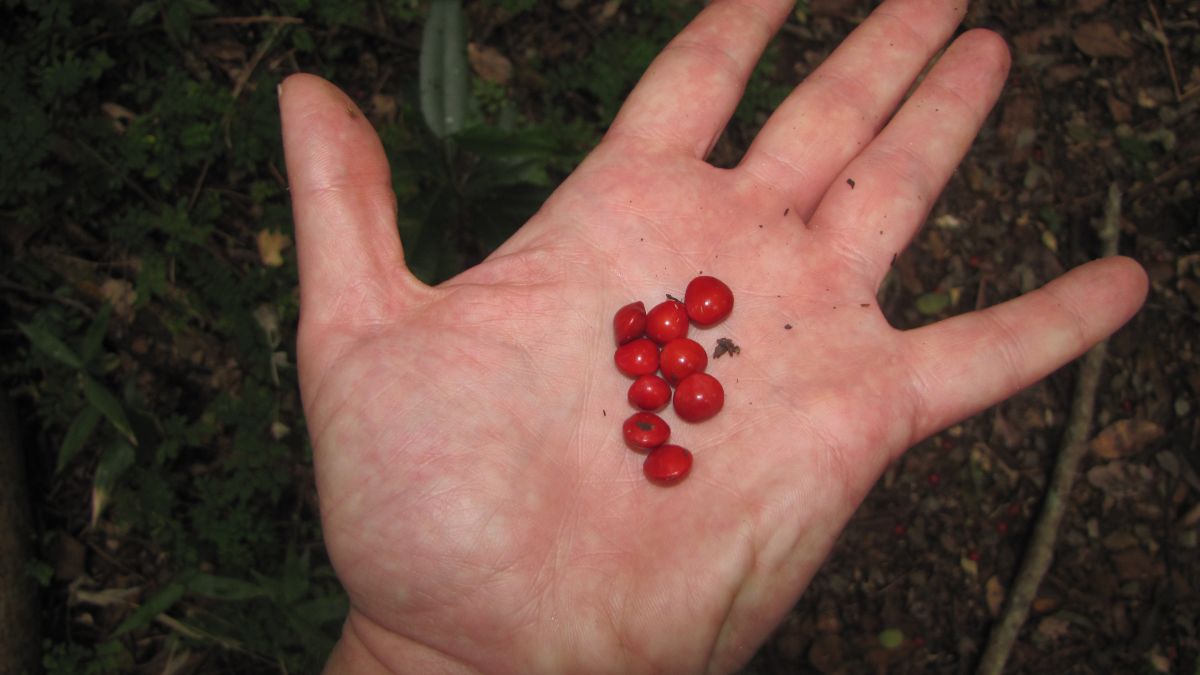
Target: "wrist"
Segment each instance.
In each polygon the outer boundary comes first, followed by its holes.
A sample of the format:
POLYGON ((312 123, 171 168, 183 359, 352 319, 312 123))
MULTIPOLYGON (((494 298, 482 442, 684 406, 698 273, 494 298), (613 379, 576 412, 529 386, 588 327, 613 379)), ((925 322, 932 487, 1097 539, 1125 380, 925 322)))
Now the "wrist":
POLYGON ((391 632, 359 614, 352 609, 344 624, 342 636, 332 651, 323 671, 323 675, 402 675, 407 673, 454 674, 477 674, 476 669, 444 653, 395 633, 391 632))

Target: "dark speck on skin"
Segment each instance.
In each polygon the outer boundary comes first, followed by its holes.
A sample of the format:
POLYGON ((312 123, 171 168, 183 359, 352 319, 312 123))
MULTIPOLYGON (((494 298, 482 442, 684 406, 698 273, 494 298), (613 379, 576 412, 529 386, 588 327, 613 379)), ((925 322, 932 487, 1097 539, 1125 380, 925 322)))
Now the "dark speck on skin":
POLYGON ((846 182, 852 190, 854 188, 856 184, 853 178, 848 178, 846 182))
POLYGON ((784 325, 784 329, 786 330, 790 330, 793 328, 792 324, 788 323, 784 325))
POLYGON ((785 208, 784 215, 785 216, 787 216, 788 215, 790 211, 790 206, 789 208, 785 208))

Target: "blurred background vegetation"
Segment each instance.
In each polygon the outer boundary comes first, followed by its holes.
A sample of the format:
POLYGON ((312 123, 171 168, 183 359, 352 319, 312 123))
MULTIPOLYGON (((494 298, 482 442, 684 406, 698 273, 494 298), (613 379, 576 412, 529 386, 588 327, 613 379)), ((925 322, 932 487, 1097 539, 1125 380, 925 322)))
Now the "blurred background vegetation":
POLYGON ((480 260, 523 222, 598 138, 651 57, 698 8, 699 3, 669 0, 590 7, 509 0, 462 5, 445 0, 278 0, 256 4, 212 0, 3 0, 0 8, 0 212, 6 261, 0 272, 4 383, 19 404, 31 451, 28 472, 37 503, 38 558, 29 570, 43 589, 43 664, 48 673, 175 672, 315 672, 338 634, 346 603, 323 551, 308 446, 297 390, 294 345, 298 302, 292 227, 277 113, 276 86, 288 73, 316 72, 349 91, 375 124, 390 155, 407 258, 419 277, 435 283, 480 260), (547 44, 532 29, 544 23, 567 22, 547 44), (489 42, 522 49, 519 69, 489 42), (587 54, 570 42, 576 32, 587 37, 587 54))

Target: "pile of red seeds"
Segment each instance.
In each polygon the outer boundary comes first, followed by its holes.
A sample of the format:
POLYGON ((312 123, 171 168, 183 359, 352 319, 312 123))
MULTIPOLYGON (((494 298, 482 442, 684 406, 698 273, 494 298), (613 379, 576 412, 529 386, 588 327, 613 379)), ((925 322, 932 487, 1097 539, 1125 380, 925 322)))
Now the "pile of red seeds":
POLYGON ((615 363, 620 372, 635 379, 628 392, 629 403, 641 411, 634 414, 623 423, 624 438, 633 449, 648 451, 643 467, 645 476, 655 483, 670 484, 683 479, 689 472, 693 461, 691 452, 679 445, 667 444, 672 430, 658 414, 671 401, 677 416, 688 422, 699 422, 713 417, 724 405, 724 391, 719 381, 705 372, 709 360, 703 346, 687 337, 690 324, 706 327, 719 323, 729 315, 733 306, 733 294, 727 285, 712 276, 698 276, 689 283, 682 302, 670 297, 647 312, 641 300, 619 308, 614 317, 614 331, 617 344, 615 363))

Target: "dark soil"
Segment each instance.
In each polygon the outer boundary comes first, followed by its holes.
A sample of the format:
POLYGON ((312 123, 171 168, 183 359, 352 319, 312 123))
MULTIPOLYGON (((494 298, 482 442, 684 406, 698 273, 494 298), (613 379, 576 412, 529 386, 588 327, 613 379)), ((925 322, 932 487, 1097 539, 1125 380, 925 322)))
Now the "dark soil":
MULTIPOLYGON (((1200 526, 1200 369, 1195 351, 1200 319, 1200 236, 1196 182, 1200 156, 1200 3, 1107 3, 1095 0, 1062 3, 976 3, 965 26, 991 28, 1009 39, 1014 63, 1008 85, 993 115, 912 247, 900 256, 879 300, 896 326, 909 327, 1013 298, 1100 254, 1094 226, 1101 218, 1110 183, 1123 192, 1120 250, 1148 268, 1153 286, 1144 310, 1112 340, 1097 399, 1093 433, 1105 430, 1085 461, 1055 548, 1055 559, 1005 673, 1200 673, 1200 608, 1197 531, 1200 526)), ((744 673, 972 673, 1023 557, 1057 455, 1074 392, 1075 366, 1068 366, 1020 395, 919 444, 893 466, 866 500, 799 604, 744 673)), ((868 11, 861 3, 813 1, 809 26, 783 33, 782 41, 801 54, 819 56, 868 11)), ((797 62, 798 76, 812 69, 815 58, 797 62)))

